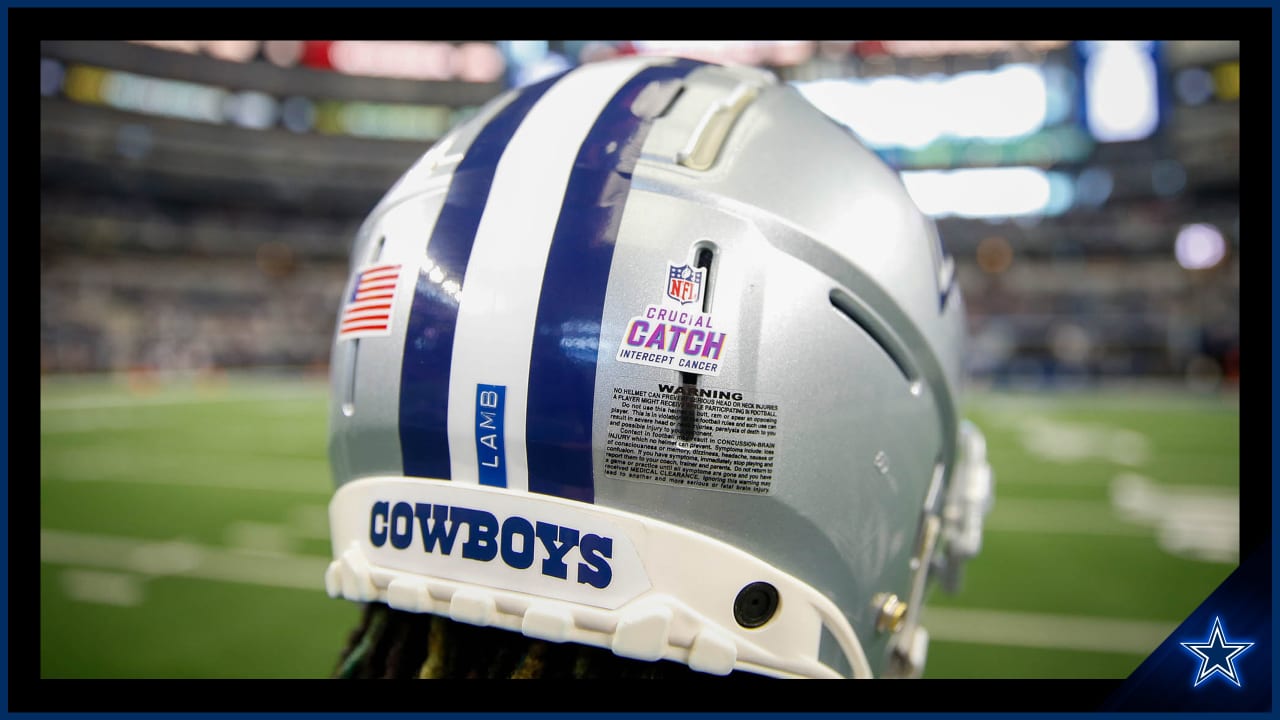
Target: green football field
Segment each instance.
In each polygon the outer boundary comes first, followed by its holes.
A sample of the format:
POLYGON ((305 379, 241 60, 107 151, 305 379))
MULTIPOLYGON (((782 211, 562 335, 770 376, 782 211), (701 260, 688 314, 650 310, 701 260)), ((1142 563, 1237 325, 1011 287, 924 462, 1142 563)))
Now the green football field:
MULTIPOLYGON (((323 379, 261 377, 158 384, 87 378, 42 380, 40 423, 40 660, 42 677, 107 678, 327 677, 359 613, 354 603, 327 598, 322 585, 328 554, 326 506, 331 490, 326 457, 327 387, 323 379)), ((981 554, 968 568, 962 590, 954 597, 934 588, 925 618, 932 636, 927 677, 1123 678, 1232 571, 1238 561, 1239 413, 1236 400, 1149 392, 1060 395, 970 394, 966 412, 986 433, 998 491, 981 554)))

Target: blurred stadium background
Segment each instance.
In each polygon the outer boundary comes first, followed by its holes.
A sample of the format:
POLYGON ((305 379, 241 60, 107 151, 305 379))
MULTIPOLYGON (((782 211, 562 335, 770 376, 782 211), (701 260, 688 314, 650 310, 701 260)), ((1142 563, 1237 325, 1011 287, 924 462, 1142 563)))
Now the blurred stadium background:
POLYGON ((1238 42, 937 41, 729 42, 48 41, 40 43, 40 672, 43 677, 314 677, 328 675, 358 611, 322 591, 327 558, 327 356, 352 233, 383 192, 450 126, 501 91, 576 64, 627 53, 668 53, 771 67, 900 170, 917 204, 937 219, 971 312, 973 378, 966 409, 988 434, 998 491, 983 553, 971 566, 961 594, 931 596, 929 677, 1123 678, 1227 576, 1239 560, 1240 46, 1238 42))

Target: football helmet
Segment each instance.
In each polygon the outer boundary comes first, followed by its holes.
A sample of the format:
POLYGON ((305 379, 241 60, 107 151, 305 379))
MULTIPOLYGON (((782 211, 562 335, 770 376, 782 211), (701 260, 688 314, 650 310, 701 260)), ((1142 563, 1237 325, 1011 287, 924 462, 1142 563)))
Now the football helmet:
POLYGON ((333 559, 325 578, 328 594, 517 631, 534 638, 599 646, 641 660, 669 659, 718 675, 738 669, 776 677, 919 676, 928 642, 919 616, 931 578, 954 587, 962 564, 977 552, 993 489, 981 434, 958 413, 965 328, 963 303, 933 222, 915 208, 897 175, 852 135, 767 71, 670 58, 628 57, 582 66, 499 96, 434 144, 385 195, 358 231, 332 346, 329 448, 335 491, 330 508, 333 559))

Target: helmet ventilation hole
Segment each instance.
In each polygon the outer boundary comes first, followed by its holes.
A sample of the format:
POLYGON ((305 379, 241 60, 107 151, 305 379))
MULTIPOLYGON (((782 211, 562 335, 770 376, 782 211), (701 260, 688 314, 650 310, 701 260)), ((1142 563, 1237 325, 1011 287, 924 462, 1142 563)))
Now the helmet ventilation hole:
POLYGON ((919 388, 910 387, 919 381, 921 376, 904 343, 884 320, 855 297, 838 288, 833 288, 829 294, 830 303, 838 311, 864 330, 885 353, 898 369, 908 384, 909 391, 913 396, 919 394, 919 388))
POLYGON ((370 251, 368 262, 373 263, 378 262, 381 258, 386 245, 386 237, 383 233, 374 244, 370 251))

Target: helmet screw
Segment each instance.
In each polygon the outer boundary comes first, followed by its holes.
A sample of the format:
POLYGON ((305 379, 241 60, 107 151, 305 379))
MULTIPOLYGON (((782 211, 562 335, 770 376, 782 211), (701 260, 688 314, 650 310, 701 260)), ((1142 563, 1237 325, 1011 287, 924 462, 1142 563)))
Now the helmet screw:
POLYGON ((891 632, 896 632, 900 630, 904 622, 908 607, 906 603, 899 599, 896 594, 886 593, 878 593, 872 601, 878 611, 876 624, 877 632, 883 632, 887 630, 891 632))
POLYGON ((744 587, 739 593, 735 601, 733 609, 735 619, 743 628, 754 628, 762 626, 774 616, 779 604, 779 593, 773 585, 765 582, 753 582, 744 587))

